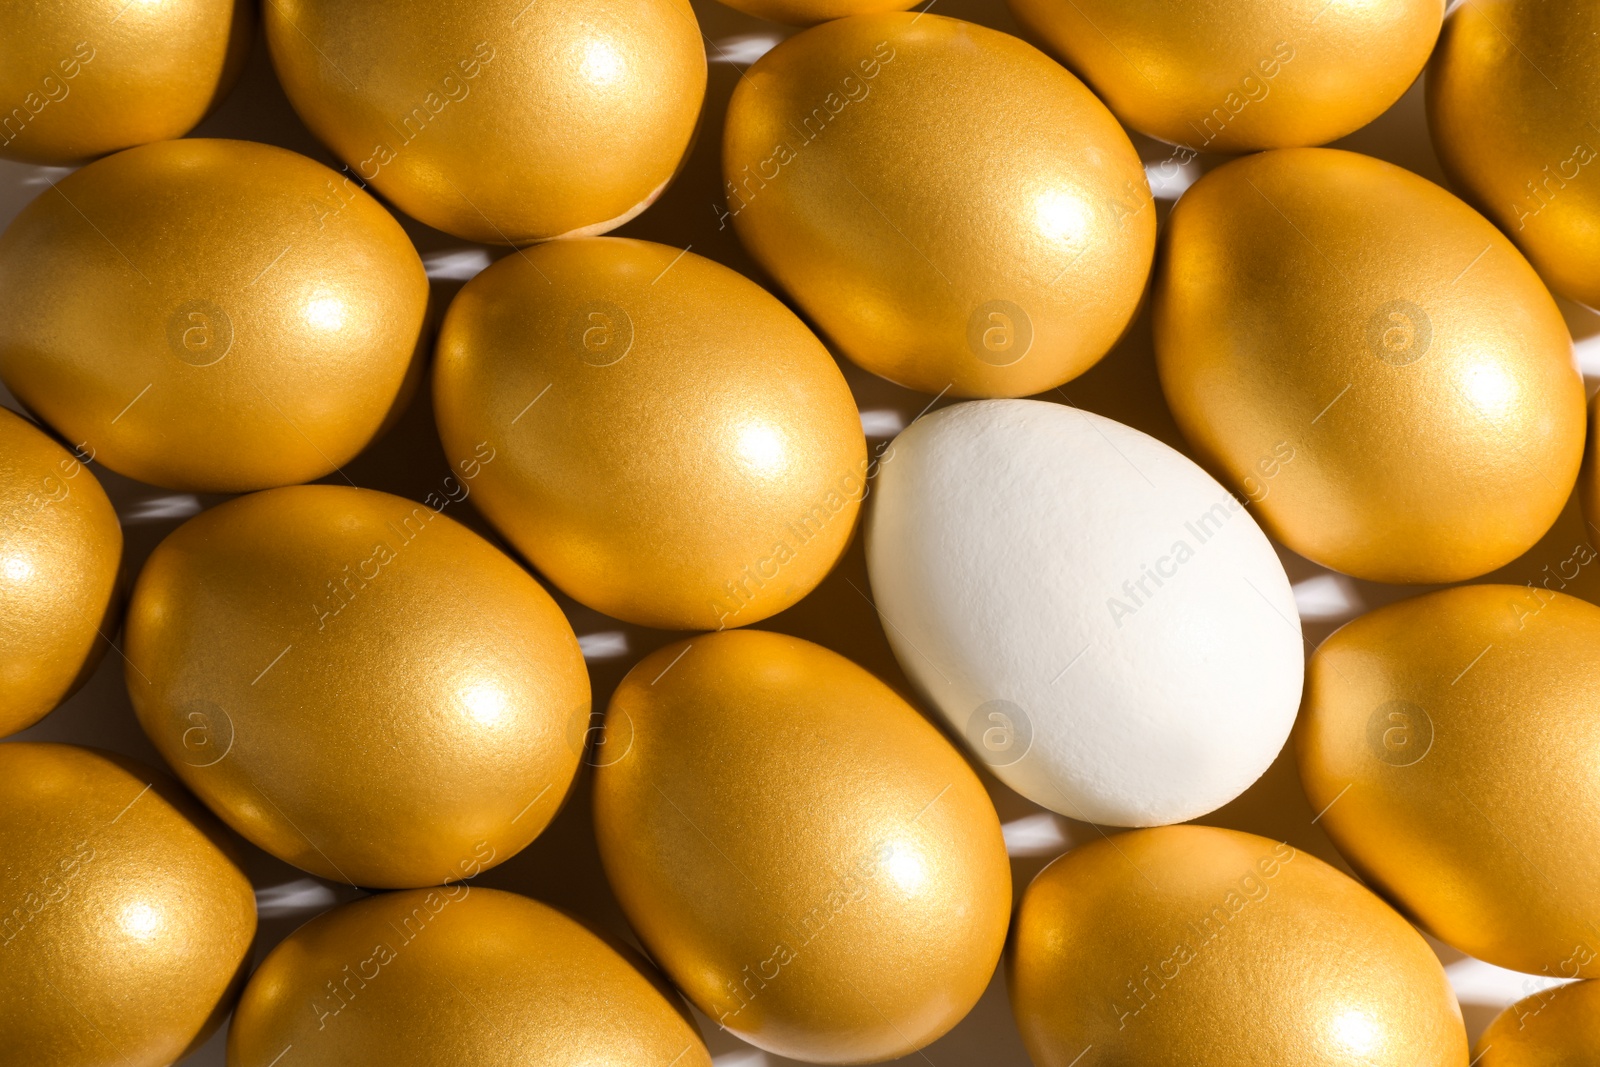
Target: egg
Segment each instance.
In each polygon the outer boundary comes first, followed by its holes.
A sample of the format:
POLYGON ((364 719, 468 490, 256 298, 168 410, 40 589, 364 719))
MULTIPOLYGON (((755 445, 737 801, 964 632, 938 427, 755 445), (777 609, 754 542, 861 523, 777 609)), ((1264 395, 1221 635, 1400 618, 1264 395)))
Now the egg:
POLYGON ((1444 0, 1386 0, 1337 4, 1332 0, 1247 0, 1198 8, 1177 6, 1158 0, 1007 0, 1017 21, 1085 80, 1123 122, 1142 133, 1184 148, 1188 161, 1199 151, 1234 153, 1322 144, 1345 136, 1372 121, 1394 104, 1419 76, 1438 37, 1445 6, 1444 0))
POLYGON ((1084 372, 1108 351, 1133 320, 1149 274, 1157 227, 1153 203, 1141 161, 1117 121, 1083 84, 1035 48, 1007 34, 936 14, 866 14, 823 24, 780 43, 746 71, 730 98, 723 149, 726 206, 718 218, 843 354, 868 371, 922 392, 958 396, 1020 396, 1054 388, 1084 372))
POLYGON ((635 217, 655 200, 675 175, 691 147, 704 97, 707 68, 702 36, 689 0, 564 0, 557 4, 496 0, 441 5, 425 0, 273 0, 264 9, 265 32, 274 65, 290 102, 312 132, 347 164, 347 169, 413 218, 457 236, 492 244, 522 244, 556 237, 603 233, 635 217))
POLYGON ((0 744, 0 982, 0 1067, 81 1067, 88 1064, 164 1067, 197 1048, 226 1016, 248 969, 257 916, 252 888, 216 823, 166 777, 124 758, 64 744, 0 744))
POLYGON ((1013 1010, 1028 1052, 1038 1067, 1099 1067, 1116 1064, 1234 1067, 1241 1063, 1321 1065, 1327 1067, 1455 1067, 1466 1062, 1467 1042, 1460 1008, 1438 960, 1420 935, 1375 895, 1316 857, 1265 837, 1212 827, 1174 826, 1125 833, 1080 847, 1051 863, 1029 886, 1020 905, 1007 975, 1013 1010))
POLYGON ((609 884, 645 948, 692 1003, 720 1027, 773 1054, 818 1063, 867 1063, 910 1054, 947 1032, 975 1004, 994 972, 1008 926, 1011 885, 1006 851, 993 806, 977 777, 944 738, 889 687, 850 661, 815 644, 778 634, 744 630, 705 635, 658 649, 632 668, 611 699, 594 787, 595 832, 609 884))
POLYGON ((1326 567, 1367 580, 1398 583, 1444 583, 1478 576, 1514 560, 1539 540, 1565 506, 1578 471, 1584 439, 1584 391, 1563 317, 1527 261, 1489 222, 1434 184, 1388 163, 1336 149, 1288 149, 1239 159, 1209 173, 1183 195, 1171 215, 1154 297, 1154 340, 1161 385, 1176 420, 1200 460, 1237 491, 1270 483, 1257 508, 1264 530, 1288 548, 1326 567), (1264 473, 1281 451, 1296 455, 1267 483, 1264 473))
POLYGON ((196 139, 147 145, 101 160, 57 182, 25 208, 0 238, 0 285, 11 309, 0 320, 0 377, 23 404, 113 470, 147 483, 194 492, 237 492, 312 480, 340 468, 374 438, 398 402, 418 345, 429 289, 420 259, 399 224, 357 184, 304 157, 276 147, 240 141, 196 139))
POLYGON ((234 1016, 228 1039, 227 1067, 269 1067, 276 1062, 347 1067, 439 1067, 470 1062, 488 1067, 588 1067, 599 1064, 710 1067, 711 1060, 681 1002, 636 960, 556 910, 517 894, 458 884, 379 895, 335 908, 309 921, 275 948, 254 974, 234 1016))
POLYGON ((1532 585, 1467 585, 1384 606, 1343 626, 1318 649, 1309 665, 1305 711, 1296 732, 1295 749, 1306 794, 1330 838, 1362 878, 1431 934, 1457 949, 1498 966, 1556 977, 1600 977, 1600 857, 1592 846, 1600 832, 1600 799, 1594 786, 1600 736, 1600 606, 1532 585))
POLYGON ((877 464, 874 498, 866 530, 866 559, 876 606, 899 664, 957 735, 1003 782, 1036 803, 1085 822, 1151 826, 1195 818, 1235 798, 1267 769, 1288 737, 1299 703, 1304 659, 1294 598, 1282 567, 1243 499, 1234 497, 1183 455, 1135 429, 1072 407, 1033 400, 992 400, 953 405, 919 419, 899 435, 877 464))
POLYGON ((1478 0, 1456 8, 1447 22, 1426 79, 1428 120, 1434 147, 1451 184, 1513 239, 1555 291, 1591 307, 1600 307, 1600 194, 1593 173, 1600 165, 1600 136, 1591 117, 1600 112, 1600 8, 1572 0, 1478 0))
POLYGON ((589 723, 589 682, 576 638, 556 604, 539 584, 497 549, 443 513, 470 492, 472 477, 497 458, 491 446, 423 504, 369 490, 327 485, 284 488, 235 499, 187 521, 158 546, 141 573, 130 604, 125 643, 128 691, 143 730, 186 785, 242 835, 276 857, 329 880, 377 888, 422 887, 473 876, 524 848, 552 819, 573 781, 589 723))
POLYGON ((1541 990, 1511 1005, 1495 1019, 1481 1037, 1474 1051, 1474 1063, 1482 1067, 1583 1067, 1594 1062, 1595 1051, 1600 1048, 1600 983, 1584 982, 1541 990))
POLYGON ((630 622, 670 629, 724 629, 761 620, 799 601, 829 572, 849 542, 866 488, 868 462, 859 413, 838 367, 808 328, 775 298, 737 273, 687 251, 640 241, 602 238, 552 243, 504 258, 469 282, 452 303, 441 329, 434 383, 435 412, 446 454, 466 460, 481 441, 492 441, 502 457, 474 486, 477 506, 517 550, 566 593, 594 609, 630 622))
POLYGON ((753 16, 791 25, 804 26, 853 15, 902 11, 914 6, 917 0, 722 0, 728 6, 753 16))
POLYGON ((169 0, 153 3, 60 0, 47 4, 18 4, 8 7, 0 50, 0 158, 56 166, 69 165, 132 146, 182 137, 225 97, 237 79, 247 54, 255 13, 249 0, 169 0))
POLYGON ((0 737, 29 727, 65 700, 94 670, 105 650, 118 604, 118 580, 123 540, 118 519, 102 487, 81 458, 67 451, 22 417, 0 407, 0 595, 0 737))

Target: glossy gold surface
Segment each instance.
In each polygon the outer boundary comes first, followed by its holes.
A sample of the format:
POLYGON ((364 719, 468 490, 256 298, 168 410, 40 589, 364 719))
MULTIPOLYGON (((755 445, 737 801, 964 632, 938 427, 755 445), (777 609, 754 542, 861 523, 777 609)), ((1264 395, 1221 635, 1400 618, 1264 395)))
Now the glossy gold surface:
POLYGON ((1551 526, 1567 500, 1580 464, 1584 435, 1584 392, 1562 315, 1526 260, 1489 222, 1437 186, 1398 167, 1353 153, 1323 149, 1288 149, 1240 159, 1211 172, 1185 193, 1173 211, 1156 283, 1154 337, 1163 391, 1196 456, 1236 492, 1255 501, 1254 515, 1273 538, 1313 561, 1357 577, 1384 582, 1448 582, 1481 575, 1520 556, 1551 526), (1261 474, 1281 466, 1264 495, 1261 474))
POLYGON ((1453 11, 1430 65, 1426 84, 1429 123, 1435 150, 1453 186, 1499 225, 1515 241, 1556 292, 1594 308, 1600 306, 1600 133, 1593 124, 1600 113, 1600 7, 1580 0, 1474 0, 1453 11))
POLYGON ((606 232, 645 210, 673 177, 691 144, 705 91, 706 61, 699 26, 688 0, 563 0, 559 3, 529 3, 525 0, 273 0, 264 8, 265 30, 275 66, 291 102, 309 128, 360 177, 406 213, 445 232, 487 243, 520 244, 569 234, 606 232))
POLYGON ((710 1058, 681 1002, 635 966, 634 960, 558 911, 517 894, 455 885, 380 895, 336 908, 308 922, 277 947, 254 973, 233 1020, 228 1043, 228 1067, 271 1067, 281 1060, 314 1067, 455 1067, 467 1063, 498 1067, 710 1067, 710 1058))
POLYGON ((1316 857, 1273 840, 1231 830, 1185 825, 1128 832, 1079 847, 1051 864, 1028 886, 1018 915, 1008 967, 1008 986, 1025 1045, 1036 1066, 1237 1067, 1243 1063, 1287 1067, 1462 1067, 1468 1047, 1461 1012, 1438 960, 1418 933, 1372 893, 1316 857))
POLYGON ((1036 49, 1007 34, 934 14, 861 15, 815 27, 780 44, 747 70, 731 98, 724 141, 725 215, 749 251, 847 357, 874 373, 920 391, 958 396, 1023 396, 1061 385, 1098 361, 1131 323, 1149 273, 1157 225, 1143 166, 1120 125, 1084 85, 1036 49))
POLYGON ((62 702, 97 666, 113 630, 123 539, 117 517, 101 485, 85 464, 25 419, 0 408, 0 738, 30 726, 62 702))
MULTIPOLYGON (((431 494, 425 503, 345 486, 304 486, 246 496, 203 513, 173 532, 151 555, 134 590, 126 631, 127 685, 142 727, 185 783, 240 833, 267 851, 321 877, 369 887, 421 887, 469 877, 523 849, 553 817, 574 778, 589 717, 588 677, 572 628, 543 588, 497 549, 443 513, 466 494, 431 494)), ((497 457, 489 450, 460 468, 459 491, 497 457)))
POLYGON ((859 416, 847 385, 825 348, 798 318, 768 293, 728 268, 679 249, 638 241, 606 238, 553 243, 504 258, 471 281, 453 302, 441 330, 434 384, 436 417, 447 455, 460 461, 486 440, 501 452, 475 485, 475 504, 523 555, 567 594, 613 617, 669 629, 720 629, 754 623, 798 601, 828 573, 849 542, 865 490, 868 464, 859 416))
POLYGON ((0 158, 63 166, 137 145, 184 136, 231 89, 243 64, 255 18, 254 5, 247 0, 6 0, 0 4, 0 158))
POLYGON ((866 1063, 909 1054, 943 1034, 969 1011, 991 978, 1005 937, 1010 903, 1010 872, 995 810, 975 775, 944 738, 888 687, 850 661, 811 643, 767 632, 737 630, 668 645, 642 660, 621 683, 609 706, 595 783, 595 829, 609 881, 641 942, 677 985, 712 1021, 765 1050, 814 1063, 866 1063))
POLYGON ((418 342, 427 300, 427 279, 416 251, 397 222, 368 194, 321 164, 279 148, 241 141, 195 139, 148 145, 100 161, 47 188, 0 236, 0 291, 7 293, 8 313, 0 319, 0 377, 23 404, 107 466, 140 481, 190 491, 237 492, 316 479, 348 461, 374 438, 397 399, 418 342))
POLYGON ((1396 102, 1421 72, 1440 32, 1444 0, 1213 0, 1177 5, 1161 0, 1007 0, 1018 21, 1084 79, 1120 119, 1140 132, 1191 150, 1230 153, 1325 144, 1368 124, 1396 102))
POLYGON ((255 903, 250 882, 221 843, 221 828, 166 777, 128 760, 64 744, 0 744, 0 1063, 0 1067, 166 1066, 204 1040, 230 1008, 248 963, 256 925, 255 903))
POLYGON ((1600 983, 1584 982, 1537 992, 1506 1008, 1484 1032, 1474 1049, 1474 1063, 1480 1067, 1591 1067, 1600 1062, 1600 983))
POLYGON ((918 0, 723 0, 728 6, 755 16, 790 25, 807 26, 824 21, 861 14, 902 11, 915 6, 918 0))
POLYGON ((1600 798, 1594 773, 1600 758, 1600 607, 1536 586, 1482 585, 1455 588, 1385 606, 1342 627, 1320 647, 1309 663, 1306 700, 1294 742, 1310 807, 1325 811, 1319 823, 1363 879, 1440 940, 1492 964, 1551 977, 1600 977, 1600 853, 1600 798))

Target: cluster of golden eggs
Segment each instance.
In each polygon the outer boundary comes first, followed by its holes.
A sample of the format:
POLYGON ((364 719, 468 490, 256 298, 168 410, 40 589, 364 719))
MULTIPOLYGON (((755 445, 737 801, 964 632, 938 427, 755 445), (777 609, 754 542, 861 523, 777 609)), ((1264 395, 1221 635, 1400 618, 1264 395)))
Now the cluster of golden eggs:
POLYGON ((1274 1064, 1465 1067, 1470 1051, 1460 1006, 1424 933, 1473 957, 1561 984, 1506 1010, 1475 1051, 1481 1067, 1600 1064, 1600 931, 1600 607, 1549 589, 1472 583, 1538 543, 1574 494, 1600 507, 1572 341, 1553 295, 1600 306, 1600 6, 1588 1, 1322 0, 1009 0, 1023 39, 893 0, 726 0, 744 13, 802 28, 741 72, 726 113, 720 216, 782 297, 690 250, 602 235, 651 209, 692 151, 708 87, 705 41, 690 0, 265 0, 258 22, 291 106, 343 169, 265 143, 185 137, 231 90, 259 18, 250 0, 0 2, 0 158, 66 168, 0 235, 0 379, 36 422, 0 410, 0 736, 38 723, 87 679, 118 629, 137 721, 178 781, 119 756, 66 744, 0 744, 0 1067, 158 1067, 195 1050, 231 1012, 229 1066, 709 1065, 701 1024, 800 1061, 862 1064, 917 1053, 969 1014, 1001 961, 1021 1039, 1038 1067, 1274 1064), (593 835, 633 946, 538 902, 471 881, 533 843, 579 783, 592 788, 593 835), (427 379, 442 450, 500 545, 425 501, 323 483, 394 425, 427 379), (905 678, 885 680, 819 644, 750 627, 802 601, 836 566, 861 527, 872 597, 905 678), (1159 382, 1189 455, 1125 425, 1042 398, 1101 361, 1149 302, 1159 382), (1360 880, 1284 842, 1193 824, 1255 783, 1287 742, 1316 818, 1360 880), (1368 612, 1307 653, 1276 543, 1331 570, 1373 582, 1453 586, 1368 612), (375 892, 313 918, 251 968, 258 912, 236 838, 319 878, 375 892), (1131 829, 1073 849, 1042 870, 1018 904, 989 778, 1068 818, 1131 829), (181 493, 239 494, 176 527, 127 582, 122 528, 89 463, 181 493), (533 571, 577 604, 638 626, 694 633, 633 665, 599 718, 574 627, 533 571), (1387 162, 1323 146, 1385 113, 1426 68, 1428 126, 1454 193, 1387 162), (512 250, 464 285, 436 323, 422 259, 392 210, 451 235, 512 250), (866 371, 948 403, 871 453, 837 353, 866 371), (1172 144, 1175 158, 1227 153, 1162 219, 1128 130, 1172 144))

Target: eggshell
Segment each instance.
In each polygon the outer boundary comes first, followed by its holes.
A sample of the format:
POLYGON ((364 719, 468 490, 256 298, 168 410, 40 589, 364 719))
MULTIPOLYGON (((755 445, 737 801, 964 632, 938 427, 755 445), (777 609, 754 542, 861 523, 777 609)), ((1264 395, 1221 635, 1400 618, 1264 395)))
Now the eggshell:
POLYGON ((1154 342, 1163 392, 1195 455, 1233 489, 1254 497, 1263 464, 1281 449, 1293 453, 1255 509, 1273 539, 1317 563, 1367 580, 1401 583, 1453 582, 1487 573, 1524 553, 1550 528, 1572 492, 1584 441, 1584 390, 1562 314, 1520 251, 1486 219, 1438 186, 1400 167, 1352 152, 1306 147, 1247 156, 1209 172, 1180 198, 1166 228, 1153 305, 1154 342))
POLYGON ((117 516, 101 485, 79 456, 68 452, 29 421, 0 408, 0 737, 29 727, 66 699, 95 669, 115 628, 123 537, 117 516))
POLYGON ((1584 981, 1541 990, 1506 1008, 1486 1029, 1475 1046, 1473 1063, 1478 1067, 1591 1067, 1600 1062, 1600 982, 1584 981))
POLYGON ((0 1067, 167 1067, 202 1043, 227 1015, 247 971, 257 921, 252 887, 216 822, 168 777, 128 760, 76 746, 19 742, 0 745, 0 1067))
POLYGON ((1119 825, 1151 825, 1188 820, 1224 804, 1248 787, 1273 761, 1295 720, 1303 672, 1301 633, 1291 588, 1273 549, 1242 503, 1184 456, 1136 429, 1054 402, 1015 400, 958 404, 924 417, 905 430, 880 462, 867 531, 867 561, 877 607, 900 664, 966 743, 1005 783, 1040 804, 1074 818, 1119 825))
POLYGON ((125 678, 140 725, 185 784, 239 833, 277 857, 327 879, 380 889, 426 886, 473 876, 527 846, 555 816, 575 776, 588 724, 589 686, 580 647, 559 607, 534 579, 492 545, 442 512, 453 502, 439 493, 422 503, 355 487, 317 485, 284 488, 238 498, 190 519, 160 543, 141 573, 128 610, 125 678))
POLYGON ((257 969, 241 1000, 228 1037, 228 1067, 451 1067, 468 1064, 490 1067, 710 1067, 710 1058, 681 1000, 631 957, 551 907, 513 893, 455 885, 384 894, 338 907, 311 920, 278 945, 257 969))
POLYGON ((1555 977, 1600 977, 1600 790, 1600 607, 1542 586, 1466 585, 1383 606, 1343 626, 1319 647, 1308 667, 1306 704, 1294 740, 1303 784, 1323 829, 1362 878, 1431 934, 1459 950, 1502 967, 1555 977))
POLYGON ((1010 35, 937 14, 863 14, 822 24, 782 42, 744 72, 729 104, 723 147, 726 208, 720 219, 846 356, 867 370, 913 389, 956 396, 1022 396, 1052 388, 1086 371, 1110 349, 1132 321, 1148 281, 1156 230, 1155 212, 1143 166, 1123 129, 1084 84, 1032 46, 1010 35))
POLYGON ((1118 117, 1134 129, 1189 150, 1232 153, 1328 143, 1366 125, 1395 103, 1418 77, 1439 34, 1445 0, 1371 0, 1336 5, 1329 0, 1231 0, 1202 4, 1176 4, 1163 0, 1007 0, 1019 22, 1092 86, 1118 117))
POLYGON ((1173 826, 1122 834, 1074 849, 1041 872, 1025 892, 1015 926, 1007 977, 1013 1010, 1030 1056, 1038 1067, 1239 1067, 1248 1063, 1284 1067, 1464 1067, 1467 1047, 1462 1014, 1440 962, 1422 937, 1378 897, 1328 864, 1285 843, 1231 830, 1198 826, 1173 826))
POLYGON ((911 1054, 948 1031, 971 1009, 991 979, 1004 941, 1012 886, 1000 826, 983 786, 953 747, 889 687, 849 660, 810 642, 772 633, 737 629, 659 648, 635 666, 618 688, 608 709, 594 792, 595 831, 607 876, 642 943, 689 999, 718 1025, 771 1053, 817 1063, 866 1063, 911 1054))
POLYGON ((1452 186, 1502 228, 1522 250, 1554 290, 1591 308, 1600 307, 1600 183, 1594 171, 1600 166, 1600 132, 1593 123, 1600 112, 1600 7, 1586 0, 1475 0, 1454 6, 1426 75, 1428 122, 1435 150, 1452 186))
POLYGON ((429 287, 420 258, 400 224, 357 182, 295 152, 247 141, 195 138, 144 145, 107 157, 66 176, 27 205, 0 237, 0 290, 8 294, 9 310, 0 320, 0 376, 17 399, 81 449, 120 474, 184 491, 239 492, 315 480, 347 463, 382 431, 413 375, 429 287))

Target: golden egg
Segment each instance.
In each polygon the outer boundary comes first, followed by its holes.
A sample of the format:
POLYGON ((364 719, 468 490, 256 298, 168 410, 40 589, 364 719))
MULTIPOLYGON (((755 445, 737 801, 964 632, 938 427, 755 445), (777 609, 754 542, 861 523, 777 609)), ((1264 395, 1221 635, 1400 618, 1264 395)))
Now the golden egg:
POLYGON ((1149 274, 1156 231, 1155 211, 1141 162, 1122 128, 1084 85, 1035 48, 1007 34, 935 14, 867 14, 817 26, 778 45, 744 73, 730 100, 723 151, 726 204, 719 223, 734 226, 745 247, 847 357, 875 374, 923 392, 975 397, 1022 396, 1052 388, 1084 372, 1108 351, 1133 320, 1149 274))
POLYGON ((36 164, 67 165, 136 145, 183 137, 229 92, 243 67, 255 18, 254 5, 247 0, 56 0, 50 3, 8 3, 0 39, 0 157, 36 164))
POLYGON ((448 1067, 469 1062, 487 1067, 633 1067, 710 1067, 710 1058, 682 1002, 639 962, 560 912, 518 894, 458 885, 382 894, 336 908, 309 921, 275 948, 253 975, 230 1027, 227 1058, 228 1067, 270 1067, 277 1063, 322 1067, 448 1067))
POLYGON ((370 490, 321 485, 279 489, 232 500, 187 522, 157 546, 134 588, 126 631, 127 685, 142 728, 187 785, 229 824, 265 851, 321 877, 369 887, 421 887, 472 876, 526 847, 555 815, 575 775, 588 723, 589 681, 576 639, 560 610, 539 584, 495 547, 442 513, 470 493, 473 478, 498 458, 488 446, 422 504, 370 490))
POLYGON ((706 62, 702 36, 689 0, 562 0, 558 3, 500 0, 440 3, 429 0, 273 0, 265 6, 265 29, 274 64, 290 101, 310 129, 360 178, 409 215, 438 229, 479 242, 508 244, 607 232, 644 211, 673 179, 692 143, 705 91, 706 62))
POLYGON ((728 6, 751 15, 790 25, 807 26, 824 21, 855 15, 902 11, 914 6, 920 0, 722 0, 728 6))
POLYGON ((26 207, 0 238, 0 291, 7 293, 8 313, 0 319, 0 377, 21 402, 113 470, 145 482, 187 491, 236 492, 313 480, 348 462, 375 437, 397 400, 414 357, 428 297, 427 279, 418 255, 398 223, 360 187, 314 161, 279 148, 242 141, 194 139, 147 145, 104 159, 61 180, 26 207))
POLYGON ((867 1063, 910 1054, 947 1032, 976 1002, 995 970, 1008 925, 1012 883, 996 811, 976 776, 945 739, 889 687, 847 659, 806 641, 767 632, 731 631, 668 645, 639 662, 617 688, 607 713, 594 792, 595 828, 604 867, 623 910, 648 951, 691 1002, 719 1026, 772 1053, 816 1063, 867 1063))
POLYGON ((1081 846, 1047 866, 1027 888, 1019 911, 1008 966, 1008 988, 1024 1044, 1037 1067, 1136 1065, 1143 1067, 1237 1067, 1242 1064, 1312 1065, 1325 1067, 1458 1067, 1466 1063, 1467 1041, 1460 1009, 1438 959, 1418 933, 1376 896, 1331 866, 1286 844, 1233 830, 1183 825, 1129 832, 1081 846))
POLYGON ((1305 792, 1329 837, 1364 880, 1435 937, 1477 958, 1511 969, 1558 977, 1600 977, 1600 852, 1600 793, 1595 788, 1600 742, 1600 607, 1531 584, 1457 587, 1385 606, 1343 626, 1318 649, 1308 667, 1306 701, 1294 739, 1305 792))
POLYGON ((1245 499, 1270 536, 1317 563, 1364 579, 1401 583, 1450 582, 1486 573, 1521 555, 1549 529, 1568 498, 1579 468, 1584 438, 1584 392, 1563 318, 1527 260, 1489 222, 1434 184, 1398 167, 1353 153, 1326 149, 1288 149, 1242 158, 1209 173, 1184 194, 1171 215, 1156 284, 1153 335, 1162 387, 1175 418, 1200 460, 1245 499))
POLYGON ((1493 1021, 1475 1046, 1473 1064, 1477 1067, 1594 1067, 1600 1055, 1600 982, 1582 982, 1539 991, 1510 1006, 1493 1021))
POLYGON ((123 540, 118 519, 103 489, 85 464, 24 419, 0 407, 0 738, 32 725, 66 699, 91 674, 105 650, 114 623, 123 540))
POLYGON ((222 829, 166 776, 122 758, 67 745, 14 743, 0 745, 0 1038, 0 1067, 83 1067, 90 1064, 166 1067, 204 1041, 227 1013, 248 967, 257 918, 252 887, 222 836, 222 829))
POLYGON ((640 241, 602 238, 551 243, 503 259, 468 283, 452 303, 442 327, 434 383, 436 417, 447 455, 464 462, 484 440, 503 456, 475 484, 475 503, 503 535, 558 587, 590 607, 630 622, 671 629, 722 629, 760 621, 800 600, 827 574, 847 546, 866 490, 867 456, 857 408, 838 368, 814 334, 777 299, 735 272, 686 251, 640 241))
POLYGON ((1018 21, 1084 79, 1123 122, 1141 132, 1188 150, 1232 153, 1329 143, 1366 125, 1394 104, 1421 73, 1441 29, 1445 0, 1378 0, 1361 3, 1336 3, 1332 0, 1244 0, 1197 9, 1157 0, 1007 0, 1018 21))
POLYGON ((1593 307, 1600 307, 1600 148, 1600 132, 1593 123, 1600 112, 1600 6, 1576 0, 1477 0, 1458 6, 1447 22, 1426 79, 1428 118, 1434 146, 1452 185, 1507 232, 1556 292, 1593 307))

